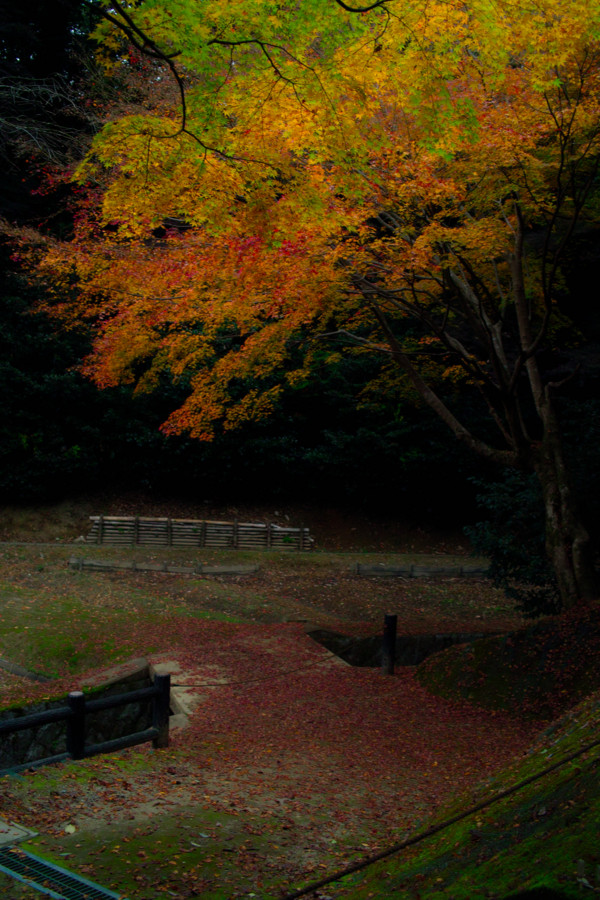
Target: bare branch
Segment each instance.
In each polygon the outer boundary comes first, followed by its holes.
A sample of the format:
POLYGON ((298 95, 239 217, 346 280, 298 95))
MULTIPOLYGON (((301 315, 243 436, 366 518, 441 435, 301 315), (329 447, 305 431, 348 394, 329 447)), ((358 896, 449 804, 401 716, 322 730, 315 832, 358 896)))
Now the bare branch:
POLYGON ((377 0, 367 7, 351 7, 341 0, 335 0, 336 4, 348 12, 355 13, 361 13, 368 12, 374 9, 387 7, 386 6, 389 2, 393 2, 393 0, 377 0))
POLYGON ((403 370, 422 399, 428 404, 453 432, 457 438, 486 459, 506 465, 519 466, 519 458, 516 450, 501 450, 493 447, 478 438, 458 420, 443 401, 430 386, 426 383, 412 363, 397 340, 380 306, 371 297, 370 304, 373 312, 381 327, 395 362, 403 370))

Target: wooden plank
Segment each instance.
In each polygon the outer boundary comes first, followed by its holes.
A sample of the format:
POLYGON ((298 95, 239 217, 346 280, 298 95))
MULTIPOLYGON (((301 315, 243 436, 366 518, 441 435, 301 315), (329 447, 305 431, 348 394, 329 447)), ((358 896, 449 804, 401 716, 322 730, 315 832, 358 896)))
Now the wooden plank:
POLYGON ((92 527, 86 540, 100 543, 210 547, 219 549, 232 548, 256 549, 273 547, 279 549, 308 549, 312 543, 308 528, 280 526, 276 524, 228 522, 213 520, 191 520, 162 518, 90 516, 92 527))

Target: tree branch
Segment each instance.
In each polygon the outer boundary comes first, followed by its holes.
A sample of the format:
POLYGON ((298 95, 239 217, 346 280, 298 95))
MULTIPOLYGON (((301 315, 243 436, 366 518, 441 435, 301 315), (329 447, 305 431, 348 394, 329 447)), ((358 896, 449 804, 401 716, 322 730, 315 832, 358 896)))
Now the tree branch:
POLYGON ((420 396, 445 423, 449 427, 456 437, 480 455, 485 458, 498 463, 515 467, 519 466, 519 456, 515 450, 502 450, 495 448, 475 437, 454 415, 439 396, 435 392, 424 380, 414 366, 396 338, 383 311, 372 296, 366 298, 383 332, 391 352, 392 357, 398 366, 405 372, 413 386, 420 396))
POLYGON ((377 8, 384 8, 389 2, 393 2, 393 0, 377 0, 367 7, 351 7, 341 0, 335 0, 338 6, 348 12, 355 13, 364 13, 377 8))

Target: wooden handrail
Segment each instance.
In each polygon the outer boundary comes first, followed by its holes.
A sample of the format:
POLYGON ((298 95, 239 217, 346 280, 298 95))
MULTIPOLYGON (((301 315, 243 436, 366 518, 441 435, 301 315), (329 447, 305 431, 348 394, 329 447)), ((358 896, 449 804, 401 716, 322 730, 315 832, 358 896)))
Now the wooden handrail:
POLYGON ((0 771, 0 775, 25 767, 42 765, 67 758, 79 759, 146 742, 152 739, 155 749, 167 748, 169 740, 170 675, 155 674, 152 686, 113 696, 89 699, 80 691, 70 692, 67 699, 68 705, 0 722, 0 735, 7 735, 54 722, 66 721, 66 753, 31 761, 23 766, 17 765, 0 771), (152 727, 107 741, 85 745, 85 723, 87 714, 127 705, 147 699, 152 699, 152 727))

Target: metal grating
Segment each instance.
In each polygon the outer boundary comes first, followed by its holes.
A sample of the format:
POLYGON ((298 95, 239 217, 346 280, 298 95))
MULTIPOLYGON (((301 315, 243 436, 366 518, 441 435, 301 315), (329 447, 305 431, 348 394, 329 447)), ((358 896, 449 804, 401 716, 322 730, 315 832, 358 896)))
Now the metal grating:
POLYGON ((57 900, 121 900, 119 895, 23 850, 15 848, 0 848, 0 870, 39 891, 57 900))

